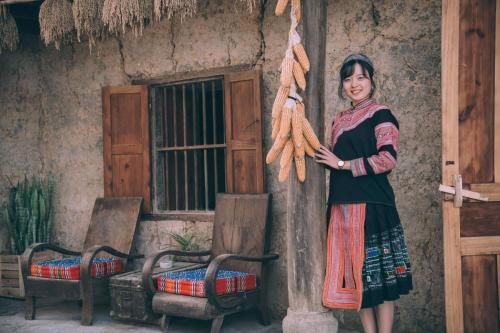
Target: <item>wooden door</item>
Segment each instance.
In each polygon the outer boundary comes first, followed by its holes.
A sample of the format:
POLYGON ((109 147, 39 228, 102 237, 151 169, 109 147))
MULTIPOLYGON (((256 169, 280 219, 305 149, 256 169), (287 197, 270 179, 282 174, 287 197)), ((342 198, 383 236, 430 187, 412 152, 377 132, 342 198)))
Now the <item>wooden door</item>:
POLYGON ((445 195, 443 202, 443 224, 446 324, 448 333, 472 332, 499 332, 500 223, 500 143, 500 22, 500 0, 442 0, 442 128, 443 134, 442 157, 442 182, 449 187, 454 187, 455 196, 445 195), (469 200, 470 196, 480 200, 469 200))

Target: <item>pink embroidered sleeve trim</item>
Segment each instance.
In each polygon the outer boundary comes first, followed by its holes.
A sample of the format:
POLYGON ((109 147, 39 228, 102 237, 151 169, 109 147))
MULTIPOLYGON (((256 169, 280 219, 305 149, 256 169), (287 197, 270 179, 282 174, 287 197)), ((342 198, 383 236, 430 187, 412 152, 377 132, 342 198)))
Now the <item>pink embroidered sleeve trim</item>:
POLYGON ((362 176, 367 174, 366 167, 365 169, 363 158, 359 158, 350 161, 351 169, 351 171, 354 177, 362 176))
POLYGON ((375 134, 377 142, 376 147, 377 145, 377 151, 381 147, 385 145, 392 145, 397 153, 399 146, 399 131, 395 124, 391 122, 385 122, 380 124, 375 127, 375 134))
POLYGON ((372 157, 367 158, 368 162, 372 168, 374 173, 377 174, 382 173, 388 171, 392 169, 396 166, 396 160, 389 151, 381 151, 379 154, 371 156, 372 157))

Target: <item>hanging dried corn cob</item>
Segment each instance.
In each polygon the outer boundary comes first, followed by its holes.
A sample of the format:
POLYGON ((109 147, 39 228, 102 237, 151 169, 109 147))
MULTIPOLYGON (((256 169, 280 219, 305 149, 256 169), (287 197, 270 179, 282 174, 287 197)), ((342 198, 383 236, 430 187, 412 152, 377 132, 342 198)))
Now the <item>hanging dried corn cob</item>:
POLYGON ((284 87, 280 86, 276 97, 273 105, 272 114, 272 119, 277 118, 280 114, 283 107, 287 99, 289 91, 289 88, 284 87))
POLYGON ((292 137, 296 156, 303 157, 305 152, 303 142, 303 131, 302 127, 304 115, 303 113, 299 111, 296 106, 292 116, 292 137))
POLYGON ((298 23, 301 19, 301 7, 300 0, 292 0, 292 9, 296 18, 296 19, 298 23))
POLYGON ((297 174, 297 176, 300 182, 304 182, 306 175, 305 160, 304 156, 301 157, 296 155, 294 157, 297 174))
POLYGON ((281 116, 279 135, 282 137, 284 137, 288 138, 289 136, 292 125, 292 114, 294 111, 294 101, 290 99, 288 99, 283 108, 281 116))
POLYGON ((278 117, 274 118, 272 118, 272 140, 274 140, 276 139, 279 132, 280 126, 281 117, 281 113, 279 113, 278 117))
MULTIPOLYGON (((281 152, 280 167, 278 179, 281 183, 287 180, 294 161, 298 181, 303 182, 306 176, 305 154, 313 158, 316 150, 320 148, 320 144, 309 123, 305 117, 304 105, 301 98, 297 93, 297 88, 304 90, 306 86, 305 73, 309 70, 310 64, 296 29, 301 16, 300 0, 291 0, 291 27, 286 55, 281 64, 280 86, 272 108, 272 132, 271 136, 274 142, 266 157, 266 163, 269 164, 275 161, 281 152)), ((290 0, 278 0, 275 13, 279 16, 283 14, 290 0)))
POLYGON ((292 42, 293 51, 298 61, 306 73, 309 71, 310 67, 310 63, 309 59, 301 42, 301 38, 300 37, 296 31, 294 31, 291 38, 292 42))
POLYGON ((275 10, 275 14, 278 16, 280 16, 284 13, 288 3, 288 0, 278 0, 277 5, 275 10))
POLYGON ((283 60, 281 67, 281 74, 280 78, 281 86, 286 87, 290 87, 291 84, 294 77, 294 72, 293 74, 295 60, 294 60, 292 52, 287 52, 287 54, 283 60))
POLYGON ((304 146, 305 153, 309 156, 314 158, 315 154, 315 151, 311 146, 308 141, 304 138, 303 142, 304 146))
POLYGON ((280 167, 282 168, 288 164, 290 164, 293 156, 294 150, 294 145, 292 141, 292 140, 289 139, 285 145, 282 154, 280 161, 280 167))
POLYGON ((283 166, 280 167, 279 175, 278 178, 279 182, 283 182, 287 180, 291 169, 292 163, 292 155, 290 155, 290 159, 288 163, 283 166))
POLYGON ((305 90, 306 86, 306 82, 303 69, 299 62, 295 61, 294 60, 293 69, 293 76, 297 84, 301 90, 305 90))
POLYGON ((304 135, 304 136, 309 143, 313 149, 317 150, 319 149, 321 145, 310 124, 306 118, 303 118, 303 122, 302 127, 304 135))
POLYGON ((287 138, 284 138, 279 135, 278 136, 274 143, 272 147, 269 151, 266 157, 266 163, 269 164, 275 161, 279 155, 282 151, 287 141, 287 138))

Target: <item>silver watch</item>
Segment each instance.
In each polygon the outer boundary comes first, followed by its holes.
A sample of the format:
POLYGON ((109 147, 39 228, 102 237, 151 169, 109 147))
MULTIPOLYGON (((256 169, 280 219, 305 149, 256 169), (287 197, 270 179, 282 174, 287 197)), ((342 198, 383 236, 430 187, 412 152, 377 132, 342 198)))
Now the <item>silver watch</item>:
POLYGON ((341 170, 342 170, 345 164, 345 162, 341 160, 339 160, 337 164, 340 171, 341 170))

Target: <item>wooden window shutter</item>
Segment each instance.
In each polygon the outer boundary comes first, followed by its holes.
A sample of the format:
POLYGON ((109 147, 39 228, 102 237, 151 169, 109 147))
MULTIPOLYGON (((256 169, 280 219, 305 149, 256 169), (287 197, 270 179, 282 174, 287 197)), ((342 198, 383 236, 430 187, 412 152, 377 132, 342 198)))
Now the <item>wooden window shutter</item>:
POLYGON ((226 143, 226 164, 227 192, 232 193, 264 193, 264 178, 262 136, 261 82, 259 70, 226 74, 224 78, 226 143))
POLYGON ((136 85, 138 86, 112 87, 104 87, 102 91, 103 115, 104 169, 104 197, 140 196, 144 199, 143 208, 144 212, 151 212, 150 197, 150 176, 149 143, 148 96, 148 90, 147 86, 136 85))

